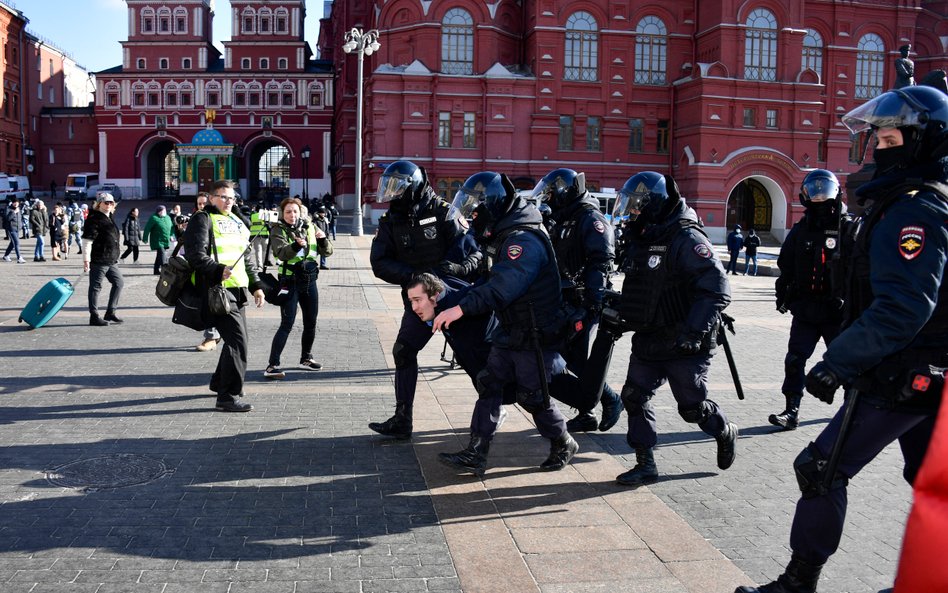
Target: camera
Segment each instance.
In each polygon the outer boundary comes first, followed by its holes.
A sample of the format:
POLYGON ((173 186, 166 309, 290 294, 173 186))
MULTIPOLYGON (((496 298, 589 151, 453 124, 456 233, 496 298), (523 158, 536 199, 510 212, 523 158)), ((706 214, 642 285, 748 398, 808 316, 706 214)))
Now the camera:
POLYGON ((182 214, 175 217, 175 225, 182 226, 187 225, 190 219, 190 216, 182 214))
POLYGON ((619 309, 622 296, 619 292, 611 290, 605 290, 603 295, 601 316, 600 317, 600 329, 615 335, 620 335, 629 329, 626 322, 622 318, 619 309))

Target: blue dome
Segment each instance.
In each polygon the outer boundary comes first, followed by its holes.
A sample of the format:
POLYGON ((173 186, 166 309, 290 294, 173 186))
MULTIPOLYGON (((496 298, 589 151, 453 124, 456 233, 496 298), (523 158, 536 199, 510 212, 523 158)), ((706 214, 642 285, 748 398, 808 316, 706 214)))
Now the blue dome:
POLYGON ((191 143, 195 145, 221 145, 225 144, 223 137, 220 132, 214 129, 204 129, 195 134, 191 143))

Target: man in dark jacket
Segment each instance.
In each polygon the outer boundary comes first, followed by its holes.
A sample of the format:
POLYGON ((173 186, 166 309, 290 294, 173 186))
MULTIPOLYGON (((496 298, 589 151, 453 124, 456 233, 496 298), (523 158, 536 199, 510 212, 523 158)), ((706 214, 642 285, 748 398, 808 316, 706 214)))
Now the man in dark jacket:
POLYGON ((20 250, 20 231, 23 221, 22 213, 18 197, 12 196, 4 214, 3 227, 7 231, 10 242, 3 257, 3 261, 11 261, 10 253, 14 251, 18 263, 22 264, 27 262, 21 255, 20 250))
POLYGON ((462 261, 450 262, 447 258, 452 247, 464 237, 465 229, 458 217, 449 215, 449 205, 437 196, 431 188, 424 169, 409 161, 397 161, 388 166, 380 179, 377 200, 381 203, 390 202, 389 211, 381 217, 376 235, 371 244, 370 261, 374 275, 387 282, 401 286, 405 308, 394 348, 396 413, 386 421, 369 423, 369 428, 378 433, 400 439, 410 438, 412 430, 412 412, 418 371, 417 354, 430 340, 431 332, 417 325, 417 316, 412 311, 406 298, 405 285, 418 273, 442 268, 455 275, 468 269, 476 269, 481 259, 480 251, 473 251, 462 261))
POLYGON ((904 460, 903 477, 912 484, 928 448, 942 394, 945 368, 948 364, 948 286, 943 282, 948 256, 948 96, 932 87, 912 86, 883 93, 845 115, 841 120, 854 135, 872 131, 876 140, 874 178, 856 191, 858 202, 872 201, 854 226, 851 258, 843 258, 849 265, 842 332, 829 344, 823 358, 806 374, 806 390, 825 403, 832 403, 839 386, 846 386, 844 407, 793 462, 800 493, 790 533, 791 558, 784 572, 774 581, 759 587, 737 587, 737 593, 815 593, 822 567, 840 545, 847 508, 847 484, 875 457, 897 439, 904 460))
POLYGON ((751 228, 748 235, 745 240, 744 244, 745 256, 745 267, 744 276, 749 275, 756 276, 758 272, 758 268, 757 251, 761 244, 760 236, 756 234, 755 229, 751 228), (751 274, 751 263, 753 263, 753 271, 751 274))
POLYGON ((254 407, 242 400, 247 361, 248 343, 245 307, 250 300, 250 292, 257 307, 263 306, 264 294, 258 278, 259 267, 250 248, 250 223, 234 209, 236 196, 233 181, 221 180, 212 184, 210 204, 192 217, 183 236, 185 253, 188 262, 195 270, 196 288, 203 297, 203 312, 207 327, 216 327, 223 341, 219 362, 210 382, 210 390, 217 394, 216 409, 227 412, 250 412, 254 407), (229 312, 225 314, 212 314, 207 308, 206 296, 210 287, 219 284, 224 286, 229 304, 229 312), (213 250, 211 244, 212 236, 214 243, 213 250))
POLYGON ((618 194, 613 220, 622 225, 629 240, 620 268, 625 274, 619 310, 623 327, 634 332, 626 380, 621 396, 629 417, 627 442, 635 450, 637 462, 633 469, 616 477, 620 484, 635 486, 656 481, 658 474, 652 451, 657 443, 656 414, 651 400, 657 390, 668 380, 681 418, 697 427, 717 440, 717 466, 723 470, 733 465, 738 431, 715 402, 708 398, 707 377, 721 321, 721 312, 730 302, 730 290, 725 273, 702 229, 694 210, 687 206, 672 178, 653 172, 642 172, 629 179, 618 194))
MULTIPOLYGON (((562 345, 566 327, 559 285, 559 274, 552 245, 543 227, 541 214, 534 206, 519 196, 506 176, 491 172, 481 172, 470 177, 458 192, 454 204, 462 217, 469 218, 478 208, 474 223, 477 239, 488 244, 487 251, 493 264, 487 281, 472 288, 457 305, 440 313, 434 320, 434 331, 451 330, 452 325, 467 316, 496 312, 500 326, 489 353, 486 367, 476 380, 479 398, 487 401, 486 409, 495 409, 502 403, 505 384, 516 383, 516 402, 532 416, 539 432, 551 442, 549 457, 539 465, 541 470, 554 471, 565 468, 580 447, 567 431, 565 420, 549 396, 548 383, 552 375, 565 369, 565 363, 557 351, 562 345)), ((488 418, 482 431, 472 431, 469 447, 457 453, 438 455, 441 461, 459 469, 483 475, 491 437, 497 424, 488 418)))
POLYGON ((89 288, 88 295, 91 326, 108 326, 109 322, 120 323, 124 321, 116 316, 116 310, 124 283, 123 276, 117 265, 120 252, 120 234, 114 220, 115 199, 110 193, 103 192, 97 195, 95 204, 83 228, 82 237, 86 247, 82 249, 84 270, 89 274, 89 288), (103 278, 107 279, 111 284, 107 310, 103 317, 98 316, 97 301, 103 278))
POLYGON ((742 227, 739 225, 735 225, 733 231, 727 235, 726 245, 730 258, 726 268, 726 273, 737 274, 737 266, 739 256, 744 244, 744 237, 742 234, 742 227))

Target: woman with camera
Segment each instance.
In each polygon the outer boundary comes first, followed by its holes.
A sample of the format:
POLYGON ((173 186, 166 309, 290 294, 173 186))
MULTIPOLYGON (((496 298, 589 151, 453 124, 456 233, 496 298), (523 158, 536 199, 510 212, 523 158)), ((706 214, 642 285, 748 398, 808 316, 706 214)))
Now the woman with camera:
POLYGON ((302 215, 302 202, 297 198, 285 198, 280 205, 280 221, 270 229, 271 252, 279 262, 279 272, 281 287, 286 286, 288 293, 285 301, 281 305, 281 323, 273 339, 268 364, 263 376, 270 379, 283 379, 286 375, 280 367, 280 358, 290 332, 295 322, 298 306, 302 310, 303 320, 300 367, 309 370, 319 370, 322 366, 313 359, 312 348, 315 338, 315 329, 318 310, 318 293, 316 283, 319 271, 319 255, 317 251, 317 241, 326 235, 302 215))

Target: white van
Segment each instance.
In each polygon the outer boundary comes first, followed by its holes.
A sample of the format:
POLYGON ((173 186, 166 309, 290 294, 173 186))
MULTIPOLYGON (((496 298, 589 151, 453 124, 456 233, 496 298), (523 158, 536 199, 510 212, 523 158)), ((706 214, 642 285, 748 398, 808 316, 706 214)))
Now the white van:
POLYGON ((65 186, 65 198, 84 199, 94 198, 99 185, 100 185, 98 173, 90 173, 76 173, 68 175, 65 186))
POLYGON ((15 196, 21 201, 25 199, 30 191, 30 187, 28 177, 24 176, 20 176, 8 175, 0 173, 0 201, 7 202, 11 198, 15 196))

